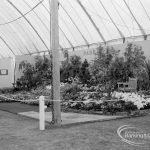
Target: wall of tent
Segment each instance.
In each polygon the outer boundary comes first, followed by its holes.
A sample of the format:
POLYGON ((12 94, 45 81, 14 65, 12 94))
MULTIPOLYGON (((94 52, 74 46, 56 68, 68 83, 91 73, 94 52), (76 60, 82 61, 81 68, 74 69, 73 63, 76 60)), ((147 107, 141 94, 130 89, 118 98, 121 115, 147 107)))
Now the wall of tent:
MULTIPOLYGON (((106 44, 116 42, 122 43, 134 38, 140 38, 143 40, 150 39, 149 35, 150 33, 150 1, 148 0, 105 0, 95 0, 92 2, 89 0, 59 0, 58 8, 59 10, 59 42, 61 50, 70 49, 76 50, 80 47, 88 47, 99 44, 106 44)), ((50 37, 50 23, 51 25, 50 16, 51 12, 50 8, 51 0, 0 0, 0 50, 0 57, 7 57, 12 56, 29 54, 42 52, 47 52, 51 50, 50 37)))

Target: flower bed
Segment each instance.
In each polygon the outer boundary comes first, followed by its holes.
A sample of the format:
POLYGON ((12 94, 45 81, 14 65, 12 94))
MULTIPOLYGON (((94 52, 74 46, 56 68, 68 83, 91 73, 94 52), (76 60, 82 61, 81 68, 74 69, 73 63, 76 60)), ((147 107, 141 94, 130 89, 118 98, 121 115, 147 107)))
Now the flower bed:
MULTIPOLYGON (((116 114, 121 112, 125 112, 129 114, 130 114, 134 111, 136 111, 146 109, 150 109, 150 98, 142 94, 135 93, 131 93, 115 92, 111 93, 111 99, 107 100, 108 98, 107 93, 102 92, 99 87, 100 86, 94 86, 88 87, 85 85, 77 84, 73 83, 75 84, 63 84, 59 87, 61 87, 61 100, 62 98, 61 104, 62 108, 64 111, 87 112, 87 113, 92 112, 99 112, 105 114, 116 114)), ((40 87, 36 89, 29 92, 27 92, 23 91, 19 93, 11 94, 4 95, 0 97, 1 102, 12 102, 19 101, 22 103, 33 105, 39 105, 39 101, 38 99, 40 95, 43 95, 47 97, 45 101, 45 102, 47 106, 51 106, 52 102, 51 100, 50 102, 50 91, 51 87, 49 86, 45 88, 41 87, 40 87), (5 97, 7 96, 8 98, 5 97)))
POLYGON ((144 95, 140 95, 137 93, 128 93, 118 92, 114 92, 113 94, 112 92, 112 97, 115 98, 120 99, 126 102, 132 102, 137 108, 138 109, 144 109, 144 108, 149 106, 150 104, 150 98, 148 98, 144 95))
POLYGON ((112 115, 117 113, 118 112, 127 112, 127 114, 131 114, 133 111, 145 109, 149 109, 150 107, 150 98, 145 98, 145 96, 144 95, 140 95, 136 93, 129 93, 115 92, 113 93, 112 94, 112 100, 105 100, 102 98, 98 100, 89 99, 81 101, 71 101, 73 100, 63 102, 62 105, 66 107, 66 109, 69 108, 78 110, 93 111, 101 111, 105 114, 109 114, 108 113, 112 114, 112 115))
POLYGON ((12 102, 18 102, 18 100, 11 98, 9 98, 3 95, 0 95, 0 103, 9 102, 7 103, 12 102))

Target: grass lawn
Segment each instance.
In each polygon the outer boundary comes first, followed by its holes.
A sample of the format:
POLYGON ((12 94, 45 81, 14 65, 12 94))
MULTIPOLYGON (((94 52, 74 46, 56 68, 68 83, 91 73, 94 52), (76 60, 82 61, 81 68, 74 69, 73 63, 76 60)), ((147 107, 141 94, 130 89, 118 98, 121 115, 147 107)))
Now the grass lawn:
POLYGON ((123 125, 134 125, 146 130, 150 133, 150 115, 146 116, 129 119, 125 119, 117 120, 102 122, 92 123, 60 128, 50 128, 49 124, 46 124, 47 128, 45 131, 39 131, 38 126, 38 121, 10 113, 2 111, 0 111, 0 150, 149 150, 150 147, 138 147, 129 145, 121 141, 119 137, 116 132, 118 128, 123 125))

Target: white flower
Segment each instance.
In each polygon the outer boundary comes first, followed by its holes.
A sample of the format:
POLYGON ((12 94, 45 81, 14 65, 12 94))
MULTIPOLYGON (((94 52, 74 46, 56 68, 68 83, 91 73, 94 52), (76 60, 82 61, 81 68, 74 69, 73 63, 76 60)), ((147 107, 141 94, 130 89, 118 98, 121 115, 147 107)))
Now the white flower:
POLYGON ((149 104, 150 104, 150 98, 145 99, 145 96, 144 95, 140 95, 136 93, 129 93, 125 92, 127 93, 119 92, 115 92, 111 94, 113 95, 112 96, 116 98, 124 100, 126 102, 133 102, 134 104, 135 105, 136 105, 138 109, 145 107, 143 106, 149 104))
POLYGON ((142 103, 138 101, 134 102, 134 105, 136 105, 138 109, 144 108, 143 107, 143 103, 142 103))
POLYGON ((104 102, 102 100, 98 100, 94 102, 96 103, 94 104, 100 104, 104 102))
POLYGON ((50 90, 51 89, 51 85, 49 85, 45 87, 47 88, 45 89, 49 89, 50 90))
POLYGON ((76 106, 78 104, 75 102, 71 104, 71 107, 76 106))
POLYGON ((108 94, 107 93, 103 93, 104 96, 108 96, 108 94))
POLYGON ((65 83, 61 82, 60 84, 60 88, 61 87, 65 86, 65 83))
POLYGON ((150 98, 147 98, 145 104, 147 104, 145 105, 150 104, 150 98))
POLYGON ((82 102, 85 104, 87 104, 91 102, 91 99, 88 99, 82 102))

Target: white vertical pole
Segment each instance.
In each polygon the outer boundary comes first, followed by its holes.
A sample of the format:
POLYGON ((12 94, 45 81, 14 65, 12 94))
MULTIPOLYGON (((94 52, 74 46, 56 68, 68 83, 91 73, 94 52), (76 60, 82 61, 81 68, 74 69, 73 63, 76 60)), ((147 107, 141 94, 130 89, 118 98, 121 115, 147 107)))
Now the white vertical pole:
POLYGON ((51 24, 51 39, 49 40, 51 40, 50 44, 51 42, 52 58, 52 87, 53 105, 53 110, 52 115, 53 120, 52 120, 55 125, 61 125, 61 114, 60 101, 60 66, 59 49, 59 37, 58 20, 58 0, 51 0, 51 4, 50 8, 51 14, 50 18, 51 24))
POLYGON ((39 126, 40 130, 45 130, 45 110, 47 107, 45 105, 44 98, 45 100, 44 96, 40 96, 39 99, 39 126))

